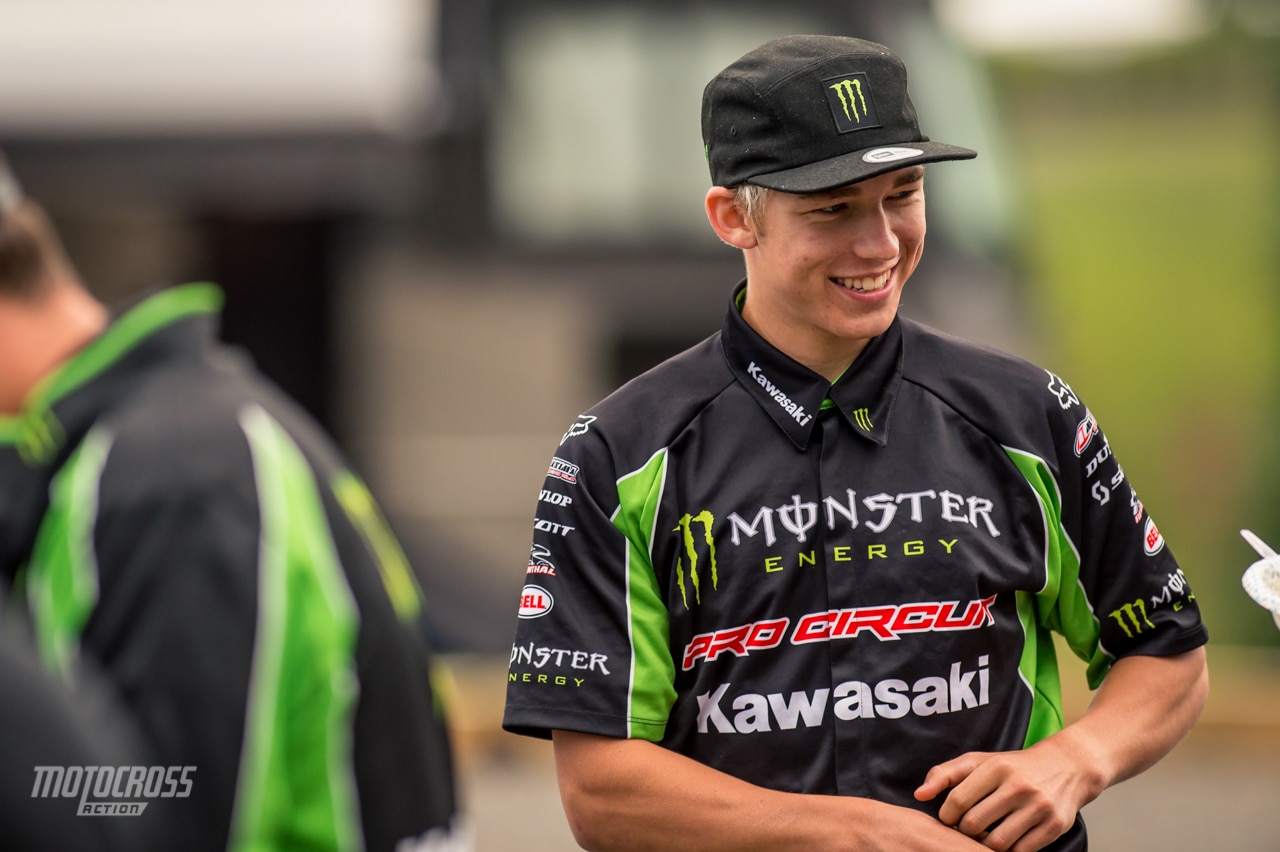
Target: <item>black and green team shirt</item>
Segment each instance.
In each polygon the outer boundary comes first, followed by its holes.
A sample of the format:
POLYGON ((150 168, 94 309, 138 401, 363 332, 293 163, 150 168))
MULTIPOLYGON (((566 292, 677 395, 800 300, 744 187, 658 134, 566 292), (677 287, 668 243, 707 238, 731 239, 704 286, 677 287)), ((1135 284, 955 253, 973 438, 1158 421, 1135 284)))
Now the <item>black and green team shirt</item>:
MULTIPOLYGON (((931 766, 963 752, 1021 749, 1059 730, 1064 722, 1052 631, 1086 662, 1094 688, 1118 656, 1178 654, 1208 640, 1186 578, 1120 467, 1096 419, 1062 378, 1014 357, 966 343, 899 317, 834 385, 771 347, 731 307, 721 332, 634 380, 575 420, 556 450, 541 491, 510 669, 504 724, 511 731, 543 737, 557 729, 650 740, 750 782, 780 790, 860 796, 936 811, 911 796, 931 766)), ((1083 827, 1079 824, 1054 849, 1083 848, 1083 827)))
POLYGON ((211 285, 190 285, 161 291, 131 308, 34 391, 19 417, 0 420, 0 572, 25 602, 46 663, 61 672, 78 657, 93 661, 114 687, 162 766, 194 767, 188 797, 150 801, 146 812, 164 812, 180 829, 183 850, 376 849, 461 850, 469 847, 450 830, 458 811, 451 755, 427 640, 423 603, 411 568, 367 490, 319 428, 238 354, 215 339, 221 293, 211 285))

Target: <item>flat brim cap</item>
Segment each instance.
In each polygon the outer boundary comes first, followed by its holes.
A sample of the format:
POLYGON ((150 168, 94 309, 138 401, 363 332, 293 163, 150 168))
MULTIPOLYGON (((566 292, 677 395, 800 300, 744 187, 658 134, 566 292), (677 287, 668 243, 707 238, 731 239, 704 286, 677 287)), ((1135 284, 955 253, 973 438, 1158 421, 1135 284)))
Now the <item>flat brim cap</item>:
POLYGON ((729 187, 749 183, 792 193, 814 193, 832 189, 912 165, 938 161, 972 159, 977 151, 931 140, 920 131, 916 112, 907 92, 907 70, 898 56, 882 45, 854 38, 834 36, 788 36, 770 42, 743 56, 714 78, 704 90, 702 106, 703 137, 713 185, 729 187))

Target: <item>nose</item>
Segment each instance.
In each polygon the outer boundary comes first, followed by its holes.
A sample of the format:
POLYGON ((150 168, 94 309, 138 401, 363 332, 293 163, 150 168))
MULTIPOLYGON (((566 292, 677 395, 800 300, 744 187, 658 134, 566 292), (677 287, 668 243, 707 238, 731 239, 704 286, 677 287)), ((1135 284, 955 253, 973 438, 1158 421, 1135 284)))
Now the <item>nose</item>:
POLYGON ((893 228, 890 218, 881 207, 867 212, 857 220, 852 240, 852 249, 859 257, 869 260, 892 260, 898 256, 900 245, 898 237, 893 228))

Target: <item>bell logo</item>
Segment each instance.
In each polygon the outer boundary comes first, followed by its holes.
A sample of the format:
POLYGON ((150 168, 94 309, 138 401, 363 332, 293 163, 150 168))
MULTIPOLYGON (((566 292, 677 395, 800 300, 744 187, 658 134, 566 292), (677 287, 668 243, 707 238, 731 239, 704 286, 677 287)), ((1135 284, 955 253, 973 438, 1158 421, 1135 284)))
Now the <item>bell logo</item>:
POLYGON ((551 610, 554 604, 554 599, 548 591, 540 586, 530 584, 524 586, 521 593, 518 617, 522 619, 529 619, 543 616, 551 610))
POLYGON ((1144 528, 1143 541, 1145 553, 1149 556, 1153 556, 1160 552, 1165 546, 1165 541, 1162 535, 1150 517, 1148 517, 1144 528))

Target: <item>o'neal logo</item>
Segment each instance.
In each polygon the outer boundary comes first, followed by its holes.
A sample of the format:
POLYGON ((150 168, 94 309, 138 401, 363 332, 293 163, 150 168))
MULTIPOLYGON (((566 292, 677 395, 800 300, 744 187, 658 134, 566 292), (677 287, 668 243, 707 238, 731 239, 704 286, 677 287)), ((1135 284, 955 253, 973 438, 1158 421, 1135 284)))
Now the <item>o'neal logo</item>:
POLYGON ((866 73, 858 72, 847 76, 835 77, 824 80, 825 92, 838 132, 843 133, 881 126, 871 94, 869 82, 866 73))

